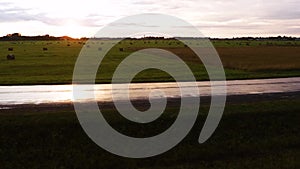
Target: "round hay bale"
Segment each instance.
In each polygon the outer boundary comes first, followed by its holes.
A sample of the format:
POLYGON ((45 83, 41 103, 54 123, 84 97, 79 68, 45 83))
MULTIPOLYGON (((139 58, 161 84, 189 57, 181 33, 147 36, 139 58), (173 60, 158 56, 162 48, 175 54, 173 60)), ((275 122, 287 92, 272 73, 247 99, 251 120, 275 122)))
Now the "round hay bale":
POLYGON ((15 55, 11 54, 8 54, 7 56, 7 60, 15 60, 15 55))

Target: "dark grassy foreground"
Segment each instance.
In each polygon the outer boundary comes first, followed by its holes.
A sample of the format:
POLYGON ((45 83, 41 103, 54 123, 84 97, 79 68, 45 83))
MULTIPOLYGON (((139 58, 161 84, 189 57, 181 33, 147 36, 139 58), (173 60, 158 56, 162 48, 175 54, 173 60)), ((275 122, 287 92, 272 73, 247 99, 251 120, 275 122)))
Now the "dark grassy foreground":
MULTIPOLYGON (((300 115, 300 100, 299 93, 295 93, 284 96, 269 97, 257 96, 241 96, 229 98, 224 115, 214 135, 205 143, 200 145, 197 141, 201 127, 206 116, 208 105, 201 107, 198 119, 193 129, 181 143, 171 150, 159 156, 145 159, 131 159, 119 157, 111 154, 100 148, 89 139, 80 126, 71 105, 43 106, 27 106, 9 110, 1 110, 0 117, 0 169, 43 168, 59 169, 70 168, 78 168, 82 169, 93 168, 151 168, 160 169, 173 168, 177 169, 204 168, 231 168, 290 169, 299 168, 300 143, 299 125, 300 115)), ((172 112, 177 109, 173 104, 159 120, 144 126, 136 127, 136 124, 130 124, 118 118, 114 110, 105 107, 105 116, 111 125, 129 135, 143 136, 147 133, 159 133, 168 127, 176 117, 172 112)))

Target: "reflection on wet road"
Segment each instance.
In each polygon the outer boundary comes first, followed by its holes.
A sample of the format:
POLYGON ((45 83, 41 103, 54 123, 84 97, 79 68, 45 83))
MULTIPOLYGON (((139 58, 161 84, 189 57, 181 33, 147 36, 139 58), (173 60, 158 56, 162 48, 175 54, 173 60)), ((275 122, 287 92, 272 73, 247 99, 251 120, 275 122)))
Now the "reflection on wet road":
MULTIPOLYGON (((34 85, 32 86, 0 86, 0 105, 32 104, 49 103, 61 103, 72 102, 73 98, 72 85, 34 85)), ((237 95, 258 94, 271 93, 294 92, 300 91, 300 77, 293 78, 264 79, 250 80, 235 80, 227 81, 227 95, 237 95)), ((137 83, 133 84, 130 84, 130 99, 147 99, 151 93, 150 97, 159 98, 166 97, 177 98, 181 96, 180 91, 176 83, 137 83), (163 91, 161 92, 152 92, 154 91, 163 91)), ((95 94, 95 98, 98 101, 111 101, 112 88, 112 84, 98 84, 94 86, 95 94)), ((211 95, 211 87, 210 82, 197 82, 201 96, 207 96, 211 95)), ((182 97, 199 97, 199 92, 192 95, 183 95, 182 97)), ((121 88, 120 90, 113 91, 121 95, 125 92, 121 88)), ((189 82, 184 82, 186 88, 189 88, 189 82)), ((93 98, 85 98, 87 100, 95 99, 93 98)))

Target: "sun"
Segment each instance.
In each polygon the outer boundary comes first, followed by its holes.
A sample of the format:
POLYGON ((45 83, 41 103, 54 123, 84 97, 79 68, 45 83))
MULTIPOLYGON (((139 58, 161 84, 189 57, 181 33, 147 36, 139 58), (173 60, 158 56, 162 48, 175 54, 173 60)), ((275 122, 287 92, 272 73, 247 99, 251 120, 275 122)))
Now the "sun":
POLYGON ((72 37, 73 38, 91 37, 93 37, 98 30, 99 32, 100 27, 91 27, 87 25, 84 24, 83 20, 77 19, 68 19, 60 28, 59 30, 60 34, 61 34, 72 37))
POLYGON ((77 21, 74 19, 70 19, 66 21, 61 27, 61 33, 62 31, 65 35, 70 36, 74 38, 79 38, 85 35, 83 30, 83 26, 77 21))

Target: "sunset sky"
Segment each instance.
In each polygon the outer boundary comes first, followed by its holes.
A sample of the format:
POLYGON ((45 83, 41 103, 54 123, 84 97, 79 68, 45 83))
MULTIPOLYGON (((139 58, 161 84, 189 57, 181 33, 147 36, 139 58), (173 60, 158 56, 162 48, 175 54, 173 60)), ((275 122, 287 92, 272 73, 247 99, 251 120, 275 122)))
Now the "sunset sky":
POLYGON ((159 13, 172 15, 185 20, 197 27, 205 36, 216 37, 260 36, 276 36, 280 35, 295 36, 300 36, 300 0, 254 0, 250 1, 240 0, 218 0, 214 1, 202 0, 165 0, 163 1, 149 0, 75 0, 71 1, 57 0, 0 0, 0 37, 10 33, 18 32, 24 35, 41 35, 48 34, 56 36, 61 36, 66 35, 74 37, 88 37, 92 36, 105 25, 123 17, 135 14, 148 13, 159 13))

